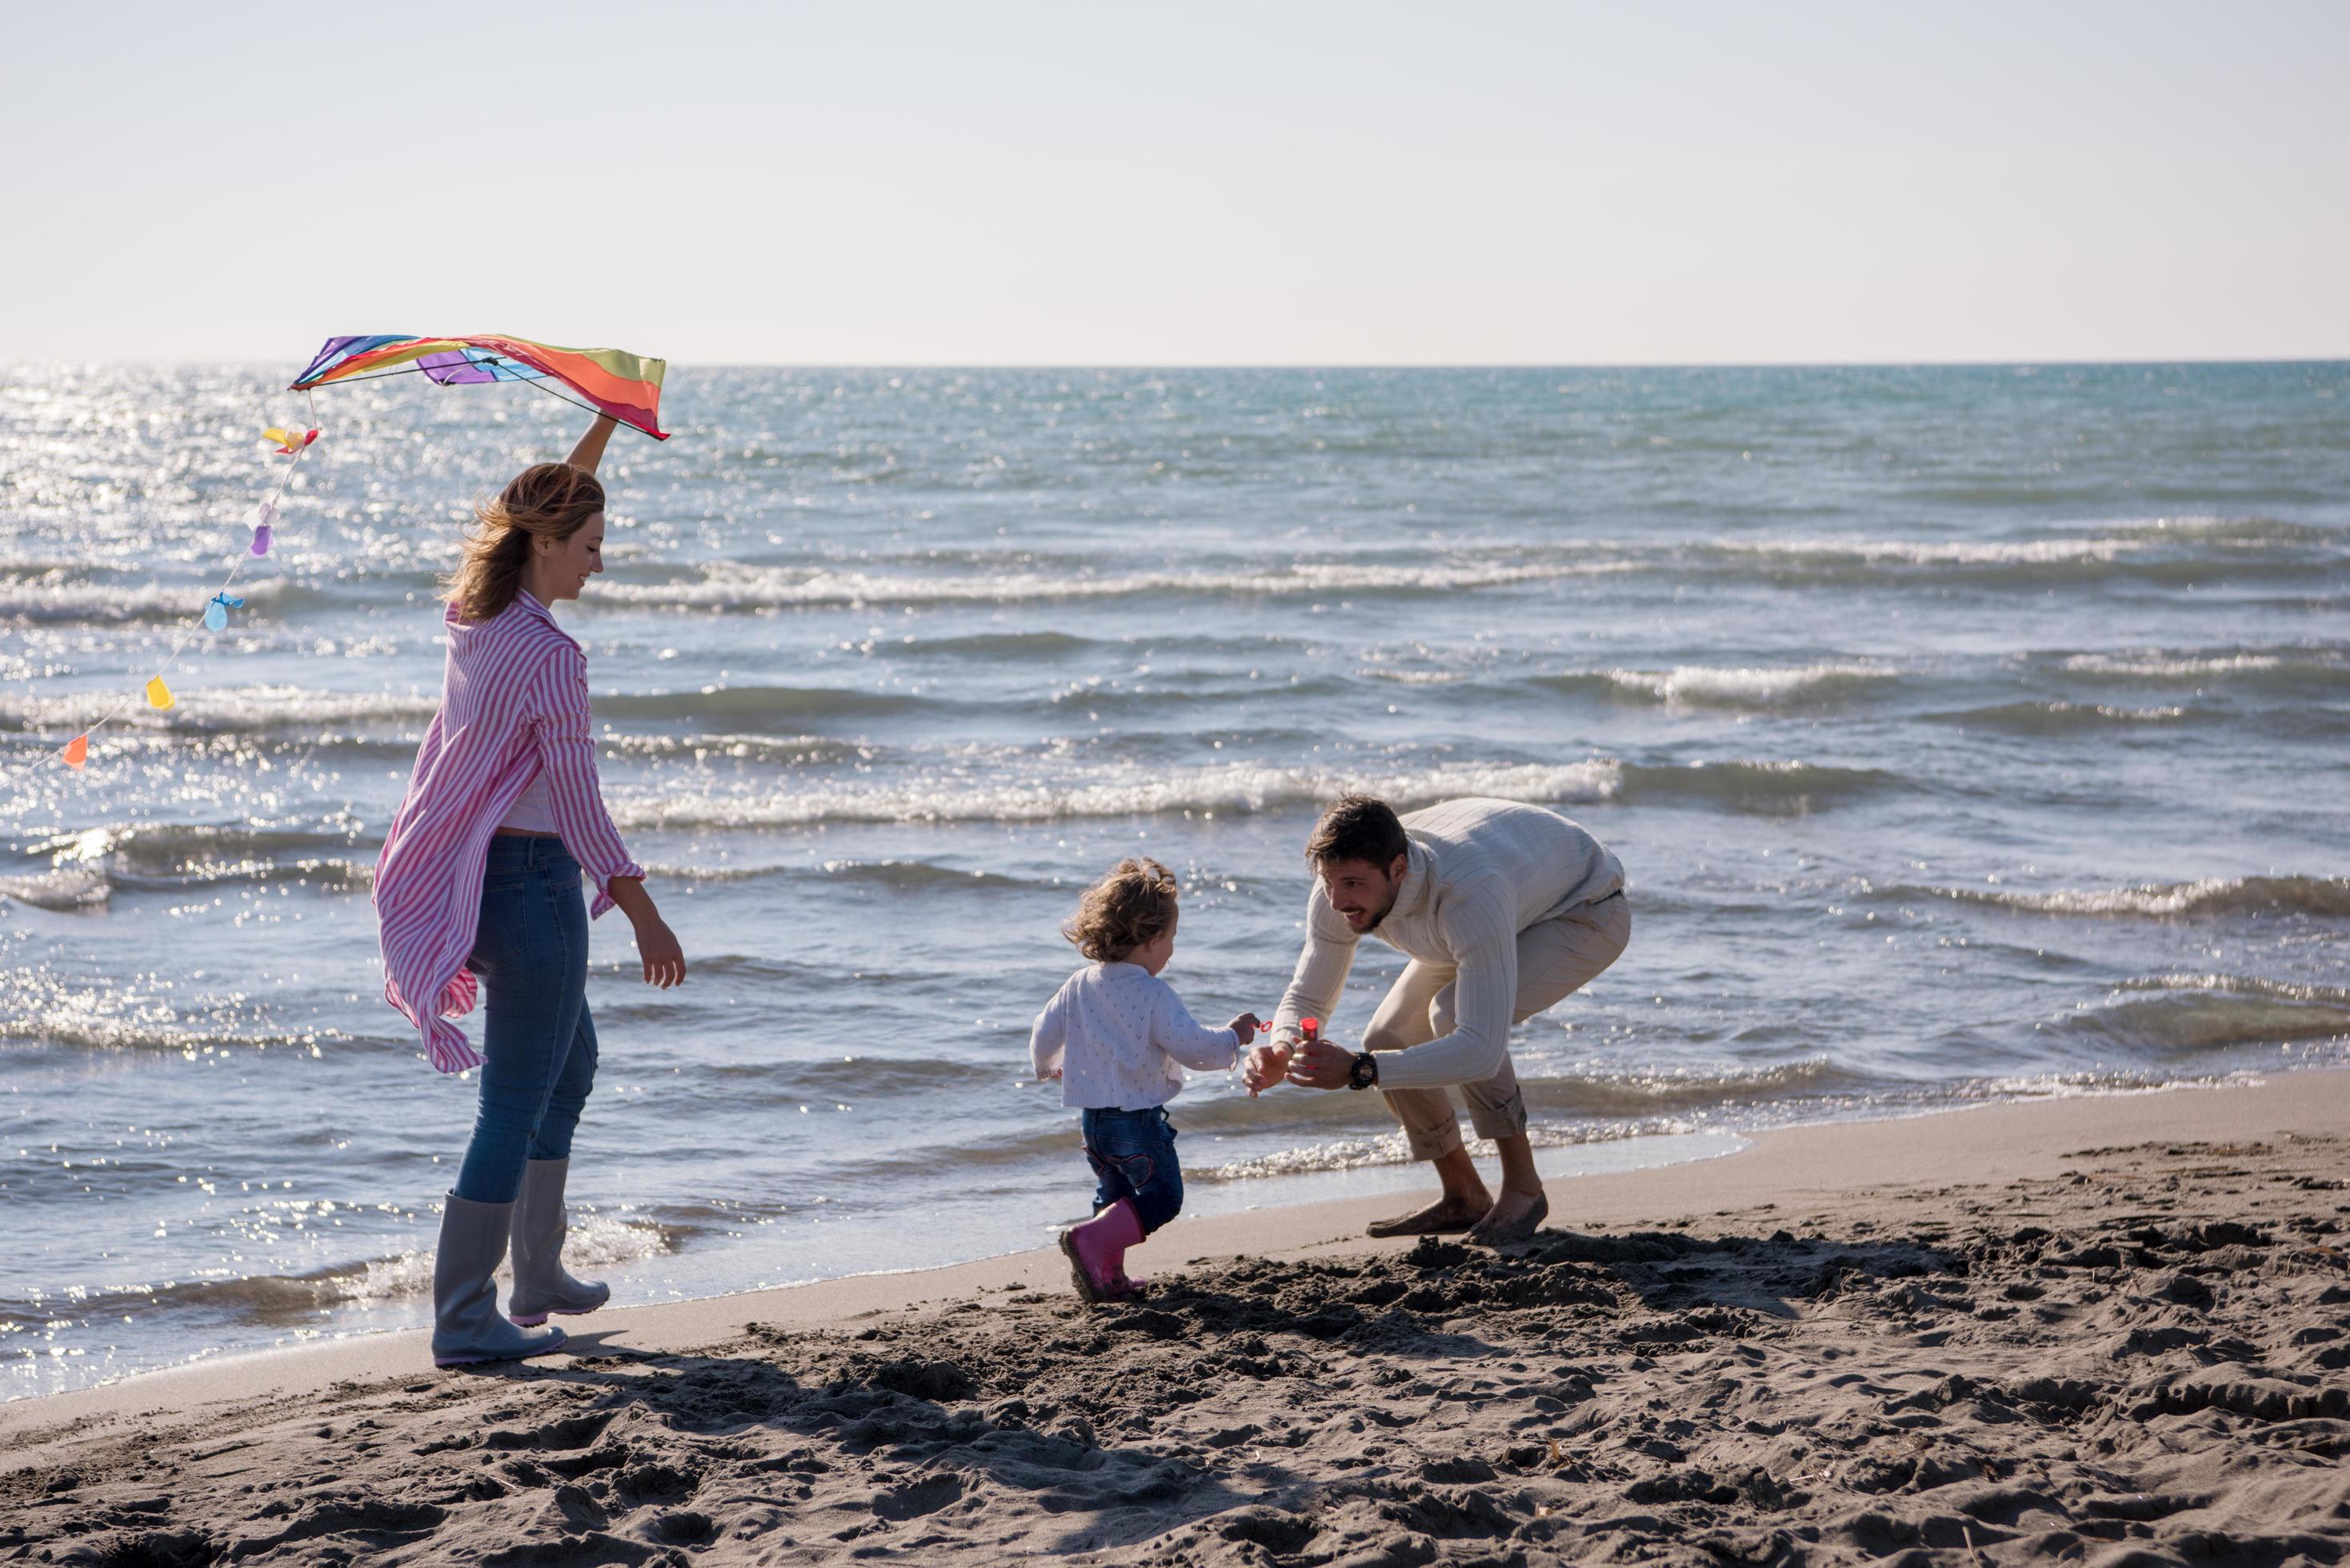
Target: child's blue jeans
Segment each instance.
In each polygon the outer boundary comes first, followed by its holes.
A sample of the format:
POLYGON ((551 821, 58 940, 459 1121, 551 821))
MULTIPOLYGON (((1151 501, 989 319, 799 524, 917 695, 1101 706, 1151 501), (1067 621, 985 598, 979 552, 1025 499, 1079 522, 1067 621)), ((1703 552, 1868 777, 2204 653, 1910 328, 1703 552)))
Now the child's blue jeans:
POLYGON ((483 1204, 510 1202, 516 1199, 526 1160, 567 1159, 574 1132, 596 1075, 598 1046, 585 1000, 588 947, 588 919, 578 865, 556 836, 494 836, 488 848, 475 943, 467 965, 482 979, 485 1007, 479 1106, 473 1135, 453 1188, 458 1197, 483 1204))
POLYGON ((1151 1233, 1177 1216, 1183 1199, 1182 1174, 1174 1145, 1176 1131, 1162 1106, 1141 1109, 1088 1108, 1081 1112, 1085 1153, 1098 1179, 1094 1208, 1098 1211, 1123 1199, 1132 1203, 1145 1234, 1151 1233))

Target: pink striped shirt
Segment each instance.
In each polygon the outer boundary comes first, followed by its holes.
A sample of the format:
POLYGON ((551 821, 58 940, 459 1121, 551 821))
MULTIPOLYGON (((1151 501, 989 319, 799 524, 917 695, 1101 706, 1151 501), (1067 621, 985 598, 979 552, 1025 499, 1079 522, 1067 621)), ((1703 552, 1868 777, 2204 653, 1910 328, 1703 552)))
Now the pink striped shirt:
POLYGON ((567 849, 597 883, 591 919, 612 908, 609 881, 645 874, 629 857, 602 802, 596 762, 585 652, 533 596, 521 592, 511 606, 489 620, 468 625, 449 607, 443 699, 424 736, 408 790, 390 829, 377 868, 374 894, 386 974, 385 999, 420 1029, 435 1070, 450 1074, 480 1065, 483 1059, 451 1019, 470 1012, 478 997, 478 979, 463 967, 475 941, 488 841, 509 807, 543 770, 555 824, 567 849))

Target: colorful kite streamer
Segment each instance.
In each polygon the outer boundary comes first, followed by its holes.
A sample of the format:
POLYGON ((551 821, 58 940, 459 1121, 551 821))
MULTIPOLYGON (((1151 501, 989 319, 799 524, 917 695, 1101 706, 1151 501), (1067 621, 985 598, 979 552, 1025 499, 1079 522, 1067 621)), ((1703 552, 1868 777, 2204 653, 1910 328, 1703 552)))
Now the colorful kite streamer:
MULTIPOLYGON (((258 504, 250 515, 255 531, 249 549, 234 559, 226 574, 200 610, 187 622, 178 640, 143 686, 141 696, 150 708, 161 711, 175 707, 176 699, 163 678, 201 628, 217 632, 225 628, 227 608, 243 608, 244 599, 227 592, 247 563, 267 553, 279 507, 299 462, 320 435, 313 407, 311 422, 299 429, 270 427, 261 438, 289 457, 268 500, 258 504)), ((0 780, 11 780, 53 760, 78 772, 86 766, 91 736, 141 700, 126 695, 70 739, 64 746, 0 774, 0 780)))

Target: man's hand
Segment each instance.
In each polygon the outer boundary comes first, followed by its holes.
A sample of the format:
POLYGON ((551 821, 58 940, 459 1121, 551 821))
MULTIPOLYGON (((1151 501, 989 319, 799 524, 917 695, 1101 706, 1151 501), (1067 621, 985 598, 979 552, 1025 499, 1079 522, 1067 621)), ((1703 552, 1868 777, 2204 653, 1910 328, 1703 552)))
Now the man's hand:
POLYGON ((1287 1071, 1287 1080, 1292 1084, 1327 1090, 1343 1088, 1347 1085, 1356 1054, 1319 1038, 1302 1042, 1296 1046, 1287 1071))
POLYGON ((1258 1031, 1265 1027, 1262 1020, 1252 1012, 1244 1012, 1232 1020, 1228 1026, 1234 1031, 1242 1046, 1248 1046, 1258 1031))
POLYGON ((1254 1048, 1248 1057, 1243 1075, 1243 1082, 1252 1097, 1281 1082, 1288 1068, 1292 1054, 1288 1047, 1270 1043, 1254 1048))

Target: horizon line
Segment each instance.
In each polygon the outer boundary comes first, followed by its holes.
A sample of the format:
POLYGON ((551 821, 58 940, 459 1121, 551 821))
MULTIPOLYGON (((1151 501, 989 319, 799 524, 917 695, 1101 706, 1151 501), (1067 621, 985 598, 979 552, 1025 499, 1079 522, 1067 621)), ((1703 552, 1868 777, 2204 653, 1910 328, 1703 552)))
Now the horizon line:
MULTIPOLYGON (((1006 360, 1003 361, 664 359, 666 366, 723 369, 970 371, 1019 370, 1102 371, 1246 370, 1346 371, 1471 370, 1600 371, 1659 369, 2051 369, 2350 365, 2350 352, 2339 354, 2260 356, 2158 356, 2113 358, 2018 358, 1887 359, 1685 360, 1569 361, 1565 360, 1286 361, 1006 360)), ((65 358, 0 358, 0 366, 12 369, 80 366, 261 368, 283 361, 239 358, 102 357, 65 358)))

